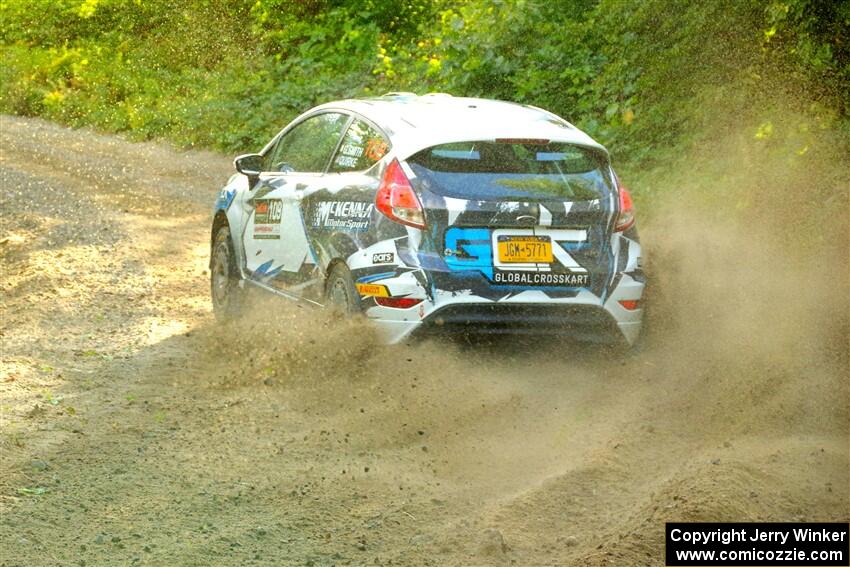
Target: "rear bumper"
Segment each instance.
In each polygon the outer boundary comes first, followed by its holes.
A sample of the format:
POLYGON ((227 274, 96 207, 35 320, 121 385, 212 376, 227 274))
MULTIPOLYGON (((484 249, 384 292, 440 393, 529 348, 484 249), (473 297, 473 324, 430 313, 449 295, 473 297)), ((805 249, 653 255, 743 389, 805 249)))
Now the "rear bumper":
POLYGON ((582 305, 514 304, 508 303, 490 303, 492 304, 451 305, 438 309, 426 319, 422 323, 414 332, 418 335, 441 334, 511 334, 534 335, 567 335, 588 340, 603 340, 607 337, 616 338, 619 334, 615 320, 601 307, 582 305))
POLYGON ((410 271, 399 274, 381 274, 377 282, 386 287, 391 296, 419 298, 422 302, 410 309, 396 309, 372 304, 364 308, 365 314, 374 324, 385 341, 392 345, 413 336, 462 334, 461 335, 501 334, 567 336, 586 341, 634 344, 641 332, 643 309, 626 309, 621 302, 641 300, 645 286, 645 279, 637 272, 618 272, 612 289, 601 297, 586 289, 575 290, 573 295, 548 293, 545 289, 534 288, 518 289, 510 293, 506 291, 495 299, 481 296, 471 289, 458 290, 432 289, 430 294, 416 273, 410 271))
POLYGON ((438 308, 419 321, 404 321, 380 319, 372 319, 380 334, 388 344, 394 344, 410 338, 423 338, 427 336, 526 335, 563 336, 588 342, 633 344, 640 332, 641 322, 638 311, 633 313, 638 320, 618 322, 610 312, 601 305, 565 303, 550 304, 494 303, 458 303, 438 308))
POLYGON ((422 300, 416 307, 397 309, 379 305, 367 296, 363 297, 363 310, 387 343, 394 344, 413 336, 461 334, 503 334, 568 336, 585 341, 634 343, 640 334, 643 315, 642 309, 627 309, 621 302, 641 301, 646 282, 640 263, 641 254, 638 242, 617 233, 612 239, 612 260, 616 260, 605 286, 589 288, 552 288, 529 286, 492 284, 486 273, 454 272, 446 267, 442 256, 402 254, 395 241, 383 241, 347 259, 358 283, 380 284, 391 297, 407 297, 422 300), (388 253, 405 264, 394 267, 375 266, 368 261, 375 253, 388 253))

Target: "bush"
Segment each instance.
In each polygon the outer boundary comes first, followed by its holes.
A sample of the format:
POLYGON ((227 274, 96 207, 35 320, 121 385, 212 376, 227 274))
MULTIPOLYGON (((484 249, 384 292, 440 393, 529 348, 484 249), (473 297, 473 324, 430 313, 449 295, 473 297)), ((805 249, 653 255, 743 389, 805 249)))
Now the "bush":
POLYGON ((542 106, 564 116, 616 150, 618 158, 647 168, 680 152, 683 147, 722 135, 732 123, 759 126, 787 110, 771 104, 778 94, 803 121, 845 123, 850 99, 850 2, 825 3, 812 0, 723 0, 695 3, 661 0, 467 1, 421 0, 386 2, 375 0, 191 0, 184 2, 121 0, 8 0, 2 4, 2 55, 0 111, 42 116, 71 125, 88 125, 141 138, 168 138, 178 143, 237 152, 258 148, 281 126, 309 106, 329 99, 378 94, 390 90, 437 91, 505 99, 542 106))

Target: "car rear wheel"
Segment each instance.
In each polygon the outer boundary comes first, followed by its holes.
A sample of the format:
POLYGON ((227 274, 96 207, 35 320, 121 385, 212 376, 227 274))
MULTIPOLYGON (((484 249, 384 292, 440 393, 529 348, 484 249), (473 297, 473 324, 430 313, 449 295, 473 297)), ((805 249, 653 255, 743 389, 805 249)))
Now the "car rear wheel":
POLYGON ((326 291, 326 305, 338 312, 345 315, 352 315, 360 312, 360 298, 350 272, 344 264, 338 263, 333 267, 327 280, 326 291))
POLYGON ((210 279, 213 308, 217 319, 221 321, 233 320, 238 314, 242 303, 244 292, 239 285, 239 276, 229 226, 223 226, 216 233, 212 248, 211 268, 210 279))

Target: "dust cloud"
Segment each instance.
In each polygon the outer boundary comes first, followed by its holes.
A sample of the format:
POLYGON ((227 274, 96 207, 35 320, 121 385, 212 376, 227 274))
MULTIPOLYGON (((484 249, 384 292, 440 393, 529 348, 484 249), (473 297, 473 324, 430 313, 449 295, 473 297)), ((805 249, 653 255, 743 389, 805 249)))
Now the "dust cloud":
MULTIPOLYGON (((406 451, 418 440, 406 426, 415 422, 429 433, 428 459, 407 481, 429 485, 441 478, 456 507, 446 527, 431 527, 444 553, 460 562, 514 558, 526 563, 547 557, 574 564, 658 562, 664 520, 828 520, 848 515, 848 326, 847 213, 791 198, 822 179, 783 169, 781 158, 767 180, 762 172, 746 171, 743 157, 731 148, 723 158, 736 175, 720 182, 698 179, 675 188, 661 187, 642 235, 649 260, 650 291, 647 303, 647 337, 632 355, 561 341, 432 342, 380 347, 361 321, 340 324, 314 312, 263 323, 258 343, 243 344, 231 372, 249 380, 265 367, 302 409, 367 438, 371 449, 406 451), (704 195, 706 185, 722 195, 735 195, 733 204, 704 195), (733 205, 739 201, 764 203, 742 212, 733 205)), ((815 171, 834 171, 839 164, 814 162, 815 171)), ((255 322, 270 309, 264 306, 247 319, 255 322)), ((845 195, 847 184, 830 187, 845 195)))
MULTIPOLYGON (((383 412, 369 427, 390 428, 399 411, 431 417, 431 427, 444 433, 443 461, 455 476, 472 479, 467 489, 477 498, 488 498, 484 515, 496 527, 536 549, 542 542, 526 525, 526 499, 535 502, 533 513, 543 513, 547 524, 573 533, 578 529, 563 510, 547 510, 541 501, 556 502, 575 495, 572 480, 577 474, 590 491, 603 491, 611 470, 599 465, 596 454, 588 471, 576 466, 575 439, 565 433, 610 435, 608 450, 632 442, 642 459, 618 463, 622 486, 647 494, 643 503, 609 502, 607 513, 623 510, 633 541, 621 545, 633 553, 647 546, 657 551, 660 531, 659 505, 672 502, 665 519, 823 519, 848 516, 848 453, 848 231, 846 206, 850 181, 841 175, 841 152, 823 148, 802 167, 786 155, 737 145, 691 159, 690 180, 676 187, 656 187, 658 198, 648 203, 654 209, 642 235, 648 253, 650 286, 645 343, 632 356, 549 340, 517 347, 501 342, 467 347, 445 342, 382 349, 358 333, 307 333, 292 345, 291 352, 307 351, 304 365, 288 366, 288 373, 315 380, 314 361, 321 360, 320 379, 330 373, 346 380, 408 377, 400 360, 414 360, 418 372, 427 372, 431 387, 401 408, 383 412), (672 436, 689 448, 651 478, 631 469, 672 449, 655 435, 644 439, 646 429, 672 436), (591 407, 577 415, 549 403, 584 398, 591 407), (641 513, 656 521, 648 527, 639 525, 641 513), (714 172, 719 167, 734 173, 718 180, 714 172), (516 390, 540 389, 532 400, 516 390), (317 357, 314 343, 329 347, 317 357), (740 211, 739 203, 758 203, 740 211), (477 422, 489 423, 489 435, 477 422)), ((313 391, 324 400, 325 388, 313 391)))

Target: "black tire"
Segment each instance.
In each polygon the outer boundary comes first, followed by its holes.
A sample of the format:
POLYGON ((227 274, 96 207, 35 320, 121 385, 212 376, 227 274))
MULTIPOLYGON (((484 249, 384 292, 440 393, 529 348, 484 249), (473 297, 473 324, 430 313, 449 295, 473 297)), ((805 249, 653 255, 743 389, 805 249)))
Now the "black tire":
POLYGON ((216 232, 211 251, 210 280, 211 296, 214 312, 217 319, 224 322, 234 320, 240 312, 243 303, 245 291, 239 286, 240 278, 235 254, 228 226, 223 226, 216 232))
POLYGON ((326 301, 326 306, 344 315, 349 316, 361 313, 360 298, 350 272, 346 266, 342 263, 338 263, 333 266, 327 279, 325 291, 326 301))

